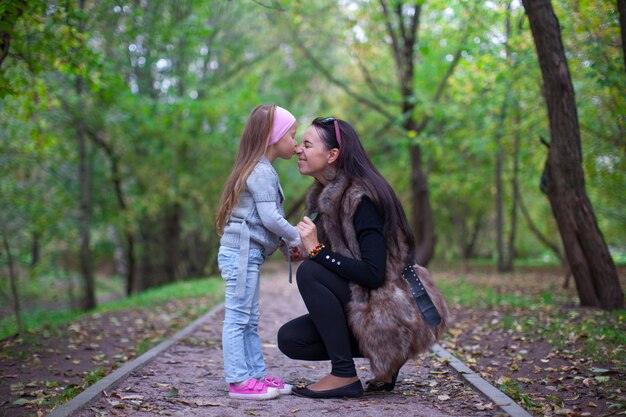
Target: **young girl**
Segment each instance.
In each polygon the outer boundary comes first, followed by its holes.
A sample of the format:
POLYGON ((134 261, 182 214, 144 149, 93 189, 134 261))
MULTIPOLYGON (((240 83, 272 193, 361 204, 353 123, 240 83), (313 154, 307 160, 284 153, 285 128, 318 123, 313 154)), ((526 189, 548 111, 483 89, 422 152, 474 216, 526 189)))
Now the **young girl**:
POLYGON ((225 298, 225 316, 222 335, 225 379, 229 384, 229 397, 243 399, 270 399, 282 394, 290 394, 292 386, 275 377, 267 375, 258 332, 259 312, 260 267, 268 256, 276 250, 282 237, 290 248, 299 247, 300 239, 297 230, 285 220, 282 204, 284 198, 277 174, 272 165, 276 158, 290 159, 295 153, 296 119, 290 112, 276 105, 259 105, 251 112, 242 136, 233 169, 225 184, 216 220, 216 228, 221 235, 218 263, 222 276, 226 281, 225 298))

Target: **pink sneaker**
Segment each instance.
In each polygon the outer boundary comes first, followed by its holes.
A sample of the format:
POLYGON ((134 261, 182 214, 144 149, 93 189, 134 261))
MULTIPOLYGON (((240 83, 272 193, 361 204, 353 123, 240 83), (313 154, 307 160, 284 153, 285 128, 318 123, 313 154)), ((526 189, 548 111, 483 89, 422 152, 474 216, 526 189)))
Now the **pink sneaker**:
POLYGON ((241 399, 266 400, 275 398, 280 395, 278 389, 267 385, 253 378, 250 378, 240 385, 233 383, 229 384, 229 394, 230 398, 241 399))
POLYGON ((287 395, 292 394, 292 385, 286 383, 279 378, 268 375, 263 378, 260 381, 270 387, 277 389, 281 395, 287 395))

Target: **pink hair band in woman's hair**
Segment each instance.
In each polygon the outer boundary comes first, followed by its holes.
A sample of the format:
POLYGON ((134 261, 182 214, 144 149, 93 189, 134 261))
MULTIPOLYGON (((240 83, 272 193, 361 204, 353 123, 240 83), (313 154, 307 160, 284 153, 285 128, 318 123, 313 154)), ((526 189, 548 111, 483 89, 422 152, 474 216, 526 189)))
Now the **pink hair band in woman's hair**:
POLYGON ((276 106, 274 113, 273 125, 268 144, 272 145, 278 142, 293 125, 295 123, 296 119, 290 112, 280 106, 276 106))
POLYGON ((326 117, 318 122, 324 124, 328 123, 333 122, 335 131, 336 139, 339 146, 339 149, 341 149, 341 138, 339 124, 338 120, 334 117, 326 117))

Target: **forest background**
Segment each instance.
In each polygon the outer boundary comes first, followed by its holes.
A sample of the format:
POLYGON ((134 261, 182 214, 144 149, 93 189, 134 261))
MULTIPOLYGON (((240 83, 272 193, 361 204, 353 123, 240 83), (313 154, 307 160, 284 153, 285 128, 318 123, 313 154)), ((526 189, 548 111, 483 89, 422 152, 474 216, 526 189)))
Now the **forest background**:
MULTIPOLYGON (((127 294, 189 278, 215 274, 219 239, 213 223, 221 190, 233 162, 240 134, 250 110, 259 103, 276 103, 291 110, 300 123, 298 137, 314 117, 334 115, 353 124, 373 160, 398 193, 420 238, 431 243, 420 256, 423 262, 487 262, 506 272, 521 264, 561 264, 567 272, 564 247, 548 200, 542 190, 550 132, 535 44, 521 1, 445 1, 387 2, 338 0, 144 1, 3 1, 0 7, 4 48, 0 71, 0 230, 2 234, 0 297, 3 305, 15 304, 21 286, 31 288, 26 304, 37 305, 37 294, 60 285, 78 307, 89 309, 97 305, 96 288, 115 278, 123 282, 127 294), (398 39, 412 42, 410 63, 399 47, 398 39), (417 22, 414 39, 401 29, 417 22), (415 73, 408 84, 402 74, 408 65, 415 73)), ((575 93, 581 136, 585 184, 602 234, 616 263, 626 261, 626 212, 623 207, 626 184, 626 80, 617 3, 597 0, 558 0, 551 2, 558 18, 575 93)), ((303 214, 303 198, 312 179, 298 175, 295 160, 276 162, 286 196, 285 206, 292 224, 303 214)))

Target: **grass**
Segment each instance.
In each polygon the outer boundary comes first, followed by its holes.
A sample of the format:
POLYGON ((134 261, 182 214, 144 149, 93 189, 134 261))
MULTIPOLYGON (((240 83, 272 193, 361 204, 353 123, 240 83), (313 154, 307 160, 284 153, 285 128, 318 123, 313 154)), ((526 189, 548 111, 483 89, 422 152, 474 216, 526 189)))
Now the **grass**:
MULTIPOLYGON (((90 314, 117 311, 129 309, 147 308, 164 303, 172 299, 179 299, 197 297, 207 294, 216 293, 223 291, 223 280, 214 278, 202 278, 173 283, 161 287, 150 289, 132 296, 105 303, 88 312, 75 311, 68 309, 53 310, 44 308, 36 308, 32 310, 22 312, 22 321, 27 334, 39 329, 52 332, 58 326, 75 320, 90 314)), ((13 335, 17 334, 17 325, 13 316, 0 319, 0 340, 13 335)))
POLYGON ((589 311, 582 314, 576 311, 571 311, 567 313, 557 313, 549 322, 548 326, 538 329, 551 343, 561 349, 567 349, 569 344, 575 341, 583 341, 582 351, 584 355, 598 360, 603 359, 610 362, 614 359, 618 359, 617 362, 622 364, 621 368, 626 369, 626 333, 624 329, 626 325, 626 310, 608 312, 602 311, 589 311))
POLYGON ((551 304, 553 296, 549 293, 542 294, 540 300, 519 294, 497 292, 491 288, 479 286, 471 283, 463 279, 456 281, 438 280, 437 285, 449 302, 467 306, 481 306, 485 307, 496 306, 500 306, 523 307, 528 308, 535 307, 539 304, 551 304))
POLYGON ((531 396, 523 392, 519 384, 515 381, 511 379, 507 379, 500 382, 499 389, 518 403, 523 403, 527 409, 540 410, 541 406, 532 400, 531 396))
POLYGON ((560 350, 568 350, 575 344, 582 347, 579 353, 600 363, 606 362, 621 363, 620 368, 626 369, 626 331, 626 310, 608 311, 575 307, 571 298, 550 290, 543 290, 535 294, 523 294, 516 291, 497 292, 490 287, 480 285, 462 278, 448 279, 437 279, 437 284, 449 303, 472 308, 478 307, 503 309, 503 317, 497 326, 519 333, 544 337, 547 341, 560 350))

